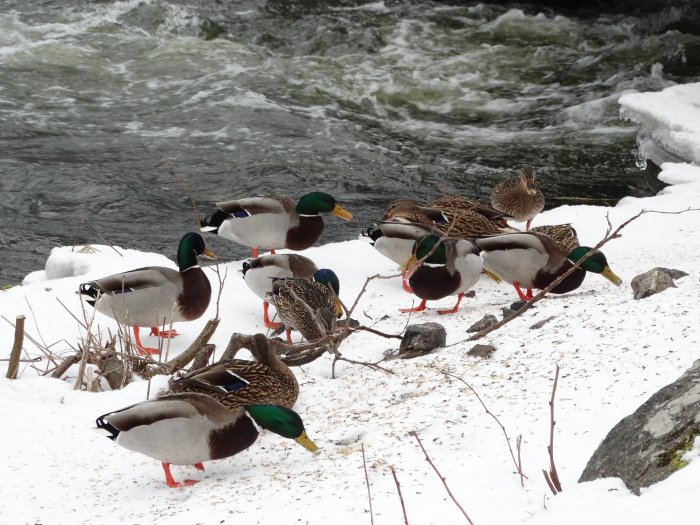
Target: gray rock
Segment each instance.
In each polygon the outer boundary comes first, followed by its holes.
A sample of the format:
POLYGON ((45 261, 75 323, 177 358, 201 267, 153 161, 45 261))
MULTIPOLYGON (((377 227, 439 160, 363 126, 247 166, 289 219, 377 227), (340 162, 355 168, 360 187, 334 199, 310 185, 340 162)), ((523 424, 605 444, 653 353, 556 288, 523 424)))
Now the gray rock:
POLYGON ((498 319, 493 315, 487 314, 480 320, 475 323, 467 329, 467 332, 478 332, 498 323, 498 319))
POLYGON ((608 434, 590 459, 578 482, 589 481, 606 477, 619 477, 635 495, 642 489, 666 478, 684 466, 683 453, 692 447, 695 437, 700 434, 700 360, 697 360, 678 380, 655 393, 631 415, 620 421, 608 434))
POLYGON ((399 348, 399 355, 409 353, 415 353, 419 355, 423 353, 427 353, 439 347, 444 347, 446 343, 446 330, 441 324, 432 322, 410 325, 406 329, 399 348))
POLYGON ((486 358, 490 358, 497 348, 491 345, 486 345, 478 344, 473 347, 467 352, 468 355, 477 357, 486 358))
POLYGON ((668 274, 674 281, 680 278, 684 277, 689 274, 681 270, 665 268, 666 267, 657 267, 652 269, 652 271, 660 271, 668 274))
POLYGON ((661 292, 670 287, 676 287, 672 277, 665 271, 658 269, 654 269, 634 277, 631 282, 631 286, 634 294, 634 299, 642 299, 661 292))

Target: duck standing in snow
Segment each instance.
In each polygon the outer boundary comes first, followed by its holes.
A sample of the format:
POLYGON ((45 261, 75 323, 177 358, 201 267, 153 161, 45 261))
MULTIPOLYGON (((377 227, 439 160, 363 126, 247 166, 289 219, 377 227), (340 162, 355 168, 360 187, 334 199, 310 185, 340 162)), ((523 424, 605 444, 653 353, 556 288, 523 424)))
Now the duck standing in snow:
POLYGON ((345 220, 352 220, 352 214, 345 210, 331 195, 321 192, 312 192, 301 197, 296 205, 286 196, 267 196, 253 197, 216 203, 217 211, 211 216, 202 221, 202 231, 214 233, 233 241, 251 248, 253 257, 258 257, 258 249, 271 250, 286 248, 293 250, 303 250, 310 247, 317 241, 324 229, 324 223, 320 213, 329 213, 345 220))
POLYGON ((243 275, 246 286, 263 300, 263 319, 266 328, 276 329, 279 324, 270 322, 268 311, 270 305, 265 299, 266 294, 272 291, 273 278, 293 278, 312 279, 318 268, 312 260, 299 254, 275 254, 257 257, 243 263, 243 275))
POLYGON ((414 244, 414 252, 411 258, 405 263, 408 268, 418 265, 416 269, 412 271, 408 280, 413 293, 422 299, 421 303, 416 308, 401 309, 402 312, 413 312, 425 310, 427 300, 434 300, 441 299, 450 295, 457 295, 457 301, 454 307, 448 310, 438 310, 439 314, 456 313, 465 292, 477 282, 482 272, 482 263, 477 246, 472 242, 465 240, 442 239, 435 235, 428 235, 417 240, 414 244))
POLYGON ((156 399, 146 401, 97 417, 97 429, 102 431, 117 444, 129 450, 140 453, 161 461, 167 485, 173 487, 193 485, 198 481, 189 479, 177 483, 171 474, 170 465, 192 465, 199 470, 204 470, 203 462, 232 456, 250 447, 256 440, 262 427, 286 438, 293 439, 311 452, 315 452, 318 447, 307 437, 301 417, 292 410, 279 405, 250 404, 232 409, 226 407, 211 396, 199 393, 182 393, 162 396, 156 399))
POLYGON ((337 275, 330 269, 321 269, 314 274, 313 280, 288 278, 288 279, 274 279, 272 291, 266 295, 266 299, 275 306, 287 332, 287 340, 291 342, 291 329, 298 330, 307 341, 314 341, 322 338, 332 332, 335 327, 335 319, 340 318, 343 312, 342 306, 338 297, 340 284, 337 275))
MULTIPOLYGON (((581 245, 570 251, 547 235, 533 232, 521 232, 478 239, 474 241, 481 251, 484 269, 504 281, 512 283, 522 300, 532 299, 532 288, 543 289, 568 270, 592 249, 581 245), (523 293, 521 286, 530 289, 527 294, 523 293)), ((567 293, 581 286, 587 272, 598 273, 619 287, 621 279, 611 271, 605 256, 602 252, 597 251, 589 257, 571 274, 551 291, 556 294, 567 293)))
POLYGON ((532 219, 544 209, 545 200, 535 180, 536 172, 533 166, 528 165, 523 168, 518 176, 498 182, 491 191, 490 200, 493 207, 511 217, 518 222, 526 222, 526 230, 529 229, 532 219))
POLYGON ((112 275, 79 285, 79 292, 89 305, 122 324, 133 327, 137 351, 142 354, 149 353, 159 354, 159 349, 143 347, 139 335, 139 326, 151 326, 151 334, 163 337, 173 337, 179 334, 175 331, 159 331, 158 326, 168 325, 172 322, 190 321, 197 319, 203 315, 210 303, 211 293, 211 284, 196 260, 199 255, 215 259, 214 254, 208 250, 200 234, 191 232, 184 235, 180 241, 177 254, 179 271, 164 267, 146 267, 112 275))

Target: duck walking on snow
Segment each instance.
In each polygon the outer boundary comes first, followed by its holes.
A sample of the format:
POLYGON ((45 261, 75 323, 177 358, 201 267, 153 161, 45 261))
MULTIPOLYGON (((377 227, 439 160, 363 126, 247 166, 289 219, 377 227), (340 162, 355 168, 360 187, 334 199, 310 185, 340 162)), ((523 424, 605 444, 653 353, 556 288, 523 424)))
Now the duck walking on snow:
POLYGON ((198 256, 215 257, 206 247, 203 238, 197 233, 186 233, 180 241, 177 256, 179 271, 164 267, 146 267, 97 279, 80 285, 79 292, 89 305, 122 324, 132 326, 138 353, 159 353, 158 349, 145 347, 140 343, 139 326, 151 326, 151 335, 158 335, 162 337, 173 337, 179 334, 175 331, 159 331, 158 326, 168 325, 172 322, 189 321, 197 319, 203 315, 209 305, 211 296, 211 284, 196 260, 198 256))
POLYGON ((223 237, 251 248, 253 257, 258 257, 258 249, 271 250, 286 248, 293 250, 303 250, 312 246, 319 238, 324 228, 324 223, 320 213, 329 213, 345 220, 352 220, 352 214, 345 210, 331 195, 321 192, 312 192, 303 196, 296 205, 286 196, 264 196, 247 198, 216 203, 217 211, 211 216, 202 221, 202 231, 215 233, 223 237))
POLYGON ((173 487, 192 485, 198 482, 190 479, 177 483, 171 474, 170 465, 191 465, 200 470, 204 470, 202 462, 230 457, 250 447, 257 439, 260 428, 269 430, 286 438, 293 439, 311 452, 315 452, 318 447, 307 437, 301 417, 292 410, 282 406, 253 404, 231 409, 226 407, 209 395, 198 393, 182 393, 163 396, 102 415, 96 421, 97 427, 116 443, 126 449, 146 455, 162 462, 167 485, 173 487))
POLYGON ((421 303, 416 308, 401 309, 402 312, 413 312, 425 310, 427 300, 436 300, 452 295, 457 295, 457 301, 454 307, 448 310, 438 310, 439 314, 456 313, 465 292, 477 282, 482 271, 482 261, 479 255, 479 250, 472 242, 465 240, 441 239, 435 235, 429 235, 415 241, 413 255, 406 263, 407 269, 418 265, 415 270, 409 270, 410 276, 408 280, 413 293, 422 299, 421 303))

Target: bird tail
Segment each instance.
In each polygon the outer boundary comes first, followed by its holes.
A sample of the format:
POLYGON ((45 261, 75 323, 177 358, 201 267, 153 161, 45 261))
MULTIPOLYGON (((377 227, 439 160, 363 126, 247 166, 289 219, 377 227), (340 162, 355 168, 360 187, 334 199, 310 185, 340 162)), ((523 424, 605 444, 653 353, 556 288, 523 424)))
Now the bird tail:
POLYGON ((211 215, 212 216, 206 217, 200 221, 200 230, 203 232, 208 232, 218 234, 218 230, 221 225, 230 215, 220 210, 218 210, 211 215))
POLYGON ((87 303, 94 307, 99 295, 99 291, 93 282, 79 284, 79 294, 85 299, 87 303))

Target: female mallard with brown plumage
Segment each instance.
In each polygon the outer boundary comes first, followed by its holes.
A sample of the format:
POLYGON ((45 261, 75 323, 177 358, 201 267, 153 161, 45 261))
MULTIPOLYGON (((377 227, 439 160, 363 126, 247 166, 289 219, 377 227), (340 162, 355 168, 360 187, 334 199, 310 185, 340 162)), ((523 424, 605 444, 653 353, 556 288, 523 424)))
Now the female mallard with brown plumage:
MULTIPOLYGON (((543 289, 568 270, 592 249, 583 245, 569 250, 546 235, 530 232, 521 232, 478 239, 474 241, 481 251, 484 269, 502 280, 513 284, 522 300, 532 299, 531 289, 527 295, 521 291, 521 287, 543 289)), ((587 272, 598 273, 619 287, 622 280, 612 272, 603 253, 596 251, 589 257, 571 274, 553 289, 552 293, 561 294, 574 290, 581 285, 587 272)))
POLYGON ((216 399, 229 409, 249 404, 278 404, 291 409, 298 398, 299 388, 296 377, 286 364, 281 361, 266 337, 261 334, 257 334, 251 337, 249 349, 256 361, 233 359, 222 361, 190 372, 179 378, 172 378, 169 382, 169 393, 194 392, 206 394, 216 399))
POLYGON ((513 218, 502 212, 492 207, 478 201, 459 195, 449 194, 445 194, 427 203, 427 206, 444 209, 471 211, 479 214, 487 219, 503 232, 514 230, 508 226, 507 220, 512 220, 513 218))
POLYGON ((492 190, 490 197, 490 202, 493 207, 511 217, 518 222, 526 222, 526 230, 529 229, 532 219, 544 209, 545 200, 535 180, 536 172, 534 166, 528 166, 523 167, 518 177, 503 180, 496 184, 492 190))
POLYGON ((211 296, 211 286, 209 280, 197 263, 197 256, 216 257, 206 248, 203 238, 197 233, 186 233, 180 241, 177 256, 179 271, 164 267, 147 267, 113 275, 85 283, 80 285, 79 292, 88 303, 102 313, 124 324, 133 328, 137 351, 141 353, 159 353, 158 349, 145 347, 140 343, 139 326, 151 326, 151 335, 158 335, 162 337, 173 337, 179 334, 175 331, 159 331, 158 326, 168 325, 172 322, 190 321, 197 319, 203 315, 209 305, 211 296))
POLYGON ((442 239, 434 235, 428 235, 415 241, 413 256, 405 263, 409 270, 409 283, 413 293, 422 299, 421 303, 416 308, 401 309, 402 312, 413 312, 425 310, 427 300, 437 300, 452 295, 457 295, 457 301, 454 307, 448 310, 438 310, 439 314, 455 313, 466 291, 476 283, 480 277, 482 270, 482 263, 477 247, 471 242, 466 240, 442 239))
POLYGON ((306 340, 313 341, 323 338, 334 330, 336 318, 341 318, 343 310, 338 297, 339 291, 339 279, 333 271, 328 269, 320 269, 314 276, 314 280, 298 279, 273 279, 273 290, 265 297, 277 310, 279 316, 286 328, 288 341, 291 341, 291 329, 298 330, 306 340))
POLYGON ((253 404, 230 409, 209 395, 197 393, 183 393, 162 396, 156 399, 145 401, 101 416, 96 420, 97 428, 106 433, 109 438, 119 445, 129 450, 140 453, 161 461, 168 486, 175 487, 193 485, 198 481, 189 479, 177 483, 171 474, 170 465, 191 465, 200 470, 204 470, 202 462, 230 457, 250 447, 256 440, 262 427, 286 438, 293 439, 313 453, 319 448, 308 438, 301 417, 293 410, 277 405, 253 404))
POLYGON ((263 300, 265 327, 275 329, 279 325, 270 321, 268 312, 269 304, 265 299, 265 295, 272 291, 273 278, 295 278, 312 279, 314 274, 318 269, 315 263, 310 259, 298 254, 275 254, 262 256, 243 263, 243 274, 246 285, 263 300))
POLYGON ((261 196, 216 203, 217 211, 211 216, 202 221, 202 231, 211 232, 251 248, 254 257, 258 256, 258 249, 271 250, 286 248, 293 250, 303 250, 313 245, 320 236, 324 228, 324 223, 320 213, 329 213, 345 220, 352 220, 352 215, 339 205, 331 195, 321 192, 313 192, 303 196, 296 204, 288 197, 278 196, 261 196))
POLYGON ((569 224, 560 224, 556 225, 543 225, 530 228, 529 232, 540 233, 548 236, 556 242, 566 248, 569 252, 580 245, 576 230, 569 224))

